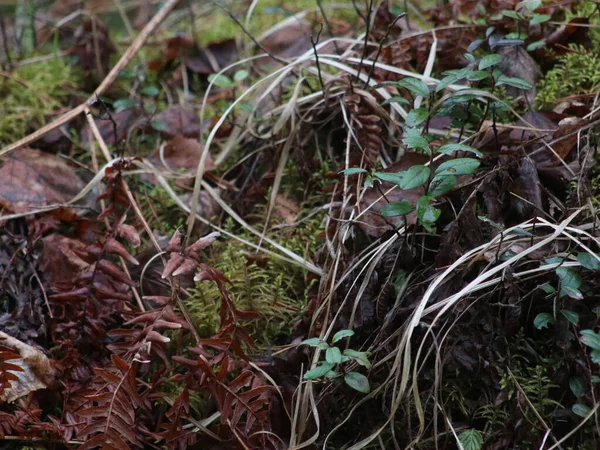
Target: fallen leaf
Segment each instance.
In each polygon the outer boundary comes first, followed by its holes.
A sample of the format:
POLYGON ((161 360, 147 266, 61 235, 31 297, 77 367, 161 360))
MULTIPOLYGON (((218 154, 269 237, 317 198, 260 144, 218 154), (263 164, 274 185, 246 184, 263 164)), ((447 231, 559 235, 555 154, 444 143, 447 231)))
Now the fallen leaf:
POLYGON ((300 207, 296 201, 285 196, 281 194, 278 194, 275 199, 275 201, 273 209, 273 213, 281 218, 285 224, 290 225, 294 224, 297 218, 300 211, 300 207))
POLYGON ((511 46, 509 47, 500 47, 497 52, 504 57, 499 66, 502 70, 503 74, 509 77, 514 77, 519 78, 529 83, 533 87, 528 90, 519 89, 511 86, 505 86, 508 94, 516 97, 523 95, 527 104, 531 105, 534 103, 536 94, 535 83, 543 76, 539 66, 532 57, 528 54, 526 50, 519 46, 511 46))
POLYGON ((236 39, 226 39, 226 40, 215 42, 210 44, 204 48, 199 48, 195 54, 184 58, 184 64, 190 71, 205 75, 209 75, 217 72, 227 66, 236 56, 238 52, 236 39))
POLYGON ((56 373, 49 358, 37 349, 14 338, 5 333, 0 331, 0 343, 4 346, 11 348, 14 352, 20 354, 21 358, 19 359, 10 360, 10 363, 21 367, 23 371, 10 372, 17 378, 11 381, 11 387, 0 393, 0 400, 8 402, 12 402, 34 391, 46 388, 53 383, 56 373))
POLYGON ((66 161, 53 155, 29 148, 25 148, 16 153, 9 155, 0 169, 0 205, 4 208, 13 212, 25 212, 31 209, 58 203, 65 203, 78 194, 85 185, 66 161))
POLYGON ((74 36, 76 42, 72 51, 78 58, 78 62, 84 73, 83 79, 87 90, 92 90, 104 78, 111 68, 111 55, 116 52, 116 48, 110 38, 108 28, 97 19, 95 18, 86 20, 75 29, 74 36))
POLYGON ((76 239, 64 236, 58 233, 53 233, 43 238, 42 241, 44 245, 40 258, 40 267, 44 274, 45 279, 52 285, 61 281, 72 280, 74 275, 89 267, 89 262, 82 259, 80 255, 85 254, 87 245, 76 239))
MULTIPOLYGON (((130 108, 120 111, 110 113, 117 125, 116 130, 116 139, 115 136, 115 131, 112 121, 94 118, 96 125, 105 143, 109 145, 113 145, 117 142, 123 141, 127 136, 129 130, 136 120, 142 117, 144 113, 138 108, 130 108)), ((81 140, 84 144, 88 142, 89 130, 89 124, 87 123, 81 129, 81 140)))
MULTIPOLYGON (((182 136, 176 136, 167 143, 162 154, 160 149, 156 149, 148 156, 148 160, 152 163, 154 167, 171 172, 176 172, 181 173, 182 171, 190 174, 186 181, 192 180, 196 173, 197 168, 204 150, 204 146, 194 139, 186 138, 182 136)), ((205 172, 214 170, 215 166, 212 158, 209 154, 205 161, 205 172)), ((146 174, 142 177, 149 181, 154 180, 154 176, 146 174)))
POLYGON ((161 126, 161 132, 166 138, 171 139, 179 135, 189 138, 198 138, 200 133, 200 120, 196 112, 180 105, 176 105, 168 108, 153 117, 152 122, 158 122, 161 126))
POLYGON ((527 158, 523 158, 519 164, 518 175, 515 179, 510 188, 511 196, 511 207, 518 215, 520 220, 524 220, 541 215, 543 211, 541 183, 534 162, 527 158))

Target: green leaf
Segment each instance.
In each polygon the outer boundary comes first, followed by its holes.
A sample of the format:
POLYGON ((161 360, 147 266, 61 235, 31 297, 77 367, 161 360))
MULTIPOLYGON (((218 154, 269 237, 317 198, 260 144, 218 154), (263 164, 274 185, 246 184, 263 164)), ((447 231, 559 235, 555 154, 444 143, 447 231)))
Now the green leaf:
POLYGON ((552 314, 544 312, 545 313, 540 313, 536 316, 534 320, 534 324, 535 328, 540 329, 542 329, 548 327, 548 325, 553 324, 556 322, 552 314))
POLYGON ((569 386, 572 392, 575 397, 579 397, 584 394, 588 391, 588 386, 586 382, 582 377, 577 376, 573 377, 569 380, 569 386))
POLYGON ((559 295, 562 297, 567 296, 578 300, 583 298, 583 296, 579 290, 582 284, 582 278, 579 272, 573 268, 561 266, 556 269, 555 271, 559 278, 561 282, 559 295))
POLYGON ((474 64, 476 61, 475 57, 470 53, 465 53, 464 56, 469 62, 474 64))
POLYGON ((579 314, 573 311, 569 310, 562 309, 560 312, 570 323, 574 325, 578 325, 579 321, 579 314))
POLYGON ((235 85, 230 78, 223 74, 212 74, 208 76, 208 81, 212 83, 216 86, 222 88, 230 88, 234 86, 235 85))
POLYGON ((478 169, 480 162, 473 158, 456 158, 451 160, 450 160, 443 163, 436 169, 435 174, 438 175, 465 175, 474 173, 478 169))
POLYGON ((347 356, 353 359, 359 364, 367 368, 368 370, 372 366, 369 360, 366 352, 362 352, 350 349, 346 349, 343 353, 344 356, 347 356))
POLYGON ((487 78, 491 77, 491 74, 488 72, 483 70, 479 70, 471 73, 466 76, 467 80, 472 81, 480 81, 487 78))
POLYGON ((247 112, 251 112, 255 109, 254 108, 251 104, 247 103, 239 103, 238 105, 240 109, 241 109, 247 112))
POLYGON ((543 23, 549 21, 551 18, 551 16, 546 14, 534 14, 531 20, 530 21, 530 25, 535 25, 543 23))
POLYGON ((425 184, 429 178, 430 172, 429 167, 422 165, 414 165, 409 169, 405 171, 401 172, 402 176, 400 184, 400 187, 405 190, 415 189, 425 184))
POLYGON ((528 90, 532 89, 532 85, 526 81, 519 78, 509 77, 502 75, 496 83, 496 86, 508 85, 524 90, 528 90))
POLYGON ((416 78, 408 77, 397 82, 396 85, 399 87, 404 87, 410 91, 413 95, 425 97, 429 97, 429 88, 426 83, 416 78))
POLYGON ((533 11, 541 6, 542 2, 542 0, 522 0, 518 5, 518 7, 522 7, 528 10, 529 11, 533 11))
POLYGON ((490 67, 494 66, 500 63, 503 59, 502 55, 498 54, 491 54, 486 56, 481 59, 478 66, 479 70, 483 70, 490 67))
POLYGON ((578 254, 577 258, 582 267, 586 268, 586 269, 595 271, 600 269, 600 262, 596 256, 585 252, 583 252, 578 254))
POLYGON ((591 379, 592 383, 597 384, 595 383, 600 383, 600 376, 593 375, 591 379))
POLYGON ((409 104, 410 102, 406 99, 404 97, 398 96, 394 96, 386 100, 381 104, 384 105, 392 103, 405 104, 409 104))
POLYGON ((157 87, 153 86, 146 86, 140 90, 140 93, 145 96, 153 97, 157 96, 160 92, 160 91, 157 87))
POLYGON ((340 349, 337 347, 329 347, 326 351, 326 359, 327 363, 335 365, 340 364, 342 361, 342 355, 340 349))
POLYGON ((349 176, 362 173, 368 173, 368 171, 362 168, 355 167, 353 168, 349 168, 341 171, 338 173, 345 175, 345 176, 349 176))
POLYGON ((164 131, 168 129, 168 125, 165 122, 156 120, 152 120, 151 123, 152 128, 156 130, 157 131, 164 131))
POLYGON ((387 204, 383 207, 381 211, 381 215, 385 217, 390 217, 403 216, 413 211, 414 207, 408 202, 395 202, 387 204))
POLYGON ((546 43, 544 39, 537 41, 531 43, 527 45, 526 50, 530 52, 533 51, 538 50, 536 49, 543 48, 546 44, 546 43))
POLYGON ((304 375, 304 379, 308 380, 312 380, 324 377, 335 365, 325 362, 321 362, 318 366, 308 371, 304 375))
POLYGON ((435 199, 430 196, 423 196, 418 199, 416 207, 417 215, 419 221, 423 224, 432 224, 436 222, 440 215, 441 211, 431 205, 431 201, 435 199))
POLYGON ((583 404, 577 403, 572 406, 572 412, 576 415, 581 417, 585 417, 591 412, 591 408, 588 406, 583 404))
POLYGON ((414 135, 412 136, 408 136, 401 140, 408 148, 416 148, 424 150, 429 150, 429 141, 422 136, 418 135, 414 135))
POLYGON ((120 99, 113 102, 113 108, 117 111, 121 111, 132 107, 137 105, 138 103, 137 99, 133 98, 123 98, 125 99, 120 99))
POLYGON ((458 81, 458 77, 455 75, 450 75, 443 78, 442 78, 436 87, 436 92, 437 92, 441 91, 457 81, 458 81))
POLYGON ((519 20, 524 18, 522 15, 515 11, 509 10, 504 10, 503 12, 502 10, 502 15, 508 17, 512 18, 516 20, 519 20))
POLYGON ((425 108, 417 108, 410 111, 405 120, 406 125, 410 127, 414 127, 420 124, 428 118, 429 114, 428 110, 425 108))
POLYGON ((315 338, 311 338, 304 340, 298 344, 299 346, 302 345, 307 345, 311 347, 318 347, 324 341, 321 341, 321 339, 314 337, 315 338))
POLYGON ((481 450, 483 443, 483 437, 479 431, 475 429, 471 429, 461 433, 458 438, 463 450, 481 450))
POLYGON ((331 370, 325 374, 325 378, 326 378, 330 379, 339 377, 341 375, 339 372, 331 370))
POLYGON ((235 73, 233 78, 235 82, 239 82, 238 83, 244 80, 249 77, 249 72, 246 70, 240 70, 235 73))
POLYGON ((401 179, 402 181, 402 176, 398 173, 376 172, 372 175, 378 179, 384 182, 392 183, 393 184, 400 185, 401 179))
POLYGON ((462 144, 452 143, 443 145, 437 149, 437 152, 443 154, 450 155, 454 152, 459 151, 470 152, 481 158, 484 155, 480 151, 472 147, 462 144))
POLYGON ((345 329, 341 330, 336 333, 335 334, 332 339, 332 343, 336 343, 342 339, 348 337, 352 336, 355 334, 353 330, 345 329))
POLYGON ((600 363, 600 350, 593 350, 590 354, 590 355, 592 362, 596 363, 600 363))
POLYGON ((590 329, 580 331, 580 342, 594 350, 600 351, 600 336, 594 331, 590 329))
POLYGON ((452 175, 436 175, 432 180, 429 186, 428 194, 432 196, 437 197, 443 195, 451 190, 456 186, 457 182, 457 178, 452 175))
POLYGON ((556 289, 548 282, 538 286, 538 288, 542 289, 545 293, 549 294, 553 294, 556 293, 556 289))
POLYGON ((350 372, 345 375, 344 380, 348 386, 360 392, 365 394, 370 392, 370 386, 367 377, 359 373, 355 372, 350 372))

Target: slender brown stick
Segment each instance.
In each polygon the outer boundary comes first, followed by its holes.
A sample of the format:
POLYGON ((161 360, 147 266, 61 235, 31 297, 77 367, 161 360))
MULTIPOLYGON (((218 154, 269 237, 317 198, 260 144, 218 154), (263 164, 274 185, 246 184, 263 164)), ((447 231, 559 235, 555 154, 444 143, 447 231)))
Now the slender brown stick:
POLYGON ((156 29, 172 9, 175 7, 179 0, 168 0, 163 7, 144 28, 132 43, 109 73, 98 87, 86 101, 53 121, 40 129, 14 143, 7 146, 0 150, 0 156, 2 156, 36 141, 51 131, 69 122, 83 112, 89 101, 95 100, 98 96, 102 95, 111 84, 116 80, 120 73, 134 57, 148 38, 156 29))

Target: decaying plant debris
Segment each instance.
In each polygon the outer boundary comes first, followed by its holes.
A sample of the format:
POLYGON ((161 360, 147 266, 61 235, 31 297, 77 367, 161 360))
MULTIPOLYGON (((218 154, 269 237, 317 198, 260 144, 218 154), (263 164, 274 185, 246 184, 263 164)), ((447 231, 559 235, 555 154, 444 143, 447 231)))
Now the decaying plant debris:
POLYGON ((115 2, 66 3, 2 9, 0 159, 0 435, 7 447, 220 449, 389 448, 489 450, 596 448, 599 434, 600 332, 598 328, 600 274, 599 175, 597 161, 600 11, 593 1, 543 2, 536 0, 421 2, 247 1, 218 4, 115 2))

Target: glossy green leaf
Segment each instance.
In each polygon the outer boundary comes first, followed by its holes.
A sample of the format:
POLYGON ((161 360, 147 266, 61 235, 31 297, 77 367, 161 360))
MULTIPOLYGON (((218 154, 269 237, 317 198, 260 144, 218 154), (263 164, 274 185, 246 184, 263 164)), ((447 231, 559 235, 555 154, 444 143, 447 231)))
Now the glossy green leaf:
POLYGON ((458 437, 461 446, 463 450, 481 450, 483 443, 483 437, 479 431, 475 429, 471 429, 461 433, 458 437))
POLYGON ((480 81, 485 79, 491 77, 491 73, 483 70, 479 70, 471 73, 466 76, 467 80, 472 81, 480 81))
POLYGON ((326 359, 327 363, 335 365, 340 364, 342 361, 342 354, 339 348, 337 347, 329 347, 326 351, 326 359))
POLYGON ((153 97, 157 96, 160 92, 160 90, 155 86, 146 86, 140 90, 140 93, 145 96, 153 97))
POLYGON ((246 70, 240 70, 235 73, 233 78, 235 82, 240 82, 244 80, 249 77, 249 72, 246 70))
POLYGON ((581 266, 589 270, 594 270, 592 271, 600 270, 600 262, 597 257, 591 254, 586 252, 582 252, 577 255, 578 262, 582 265, 581 266))
POLYGON ((500 63, 503 59, 502 55, 498 54, 491 54, 486 56, 481 59, 478 66, 479 70, 483 70, 490 67, 494 66, 500 63))
POLYGON ((326 362, 322 362, 314 368, 308 371, 304 375, 304 379, 308 380, 312 380, 324 377, 327 373, 333 369, 334 365, 326 362))
POLYGON ((429 97, 429 89, 426 83, 416 78, 408 77, 397 82, 396 85, 399 87, 403 87, 409 90, 413 95, 425 97, 429 97))
POLYGON ((374 176, 374 177, 384 182, 392 183, 393 184, 400 185, 401 179, 402 181, 402 176, 398 173, 376 172, 375 171, 374 176))
POLYGON ((369 360, 366 352, 362 352, 350 349, 346 349, 345 351, 344 349, 343 355, 349 357, 353 359, 359 364, 369 369, 372 366, 370 361, 369 360))
POLYGON ((600 351, 600 335, 593 330, 588 329, 580 331, 580 342, 594 350, 600 351))
POLYGON ((321 339, 314 337, 315 338, 311 338, 304 340, 297 345, 307 345, 313 347, 317 347, 322 343, 321 339))
POLYGON ((230 88, 235 85, 234 84, 230 78, 223 74, 212 74, 208 76, 208 81, 212 83, 216 86, 222 88, 230 88))
POLYGON ((456 186, 457 182, 457 178, 453 175, 436 175, 432 180, 430 184, 428 194, 434 197, 438 197, 445 194, 451 190, 456 186))
POLYGON ((432 224, 436 222, 442 212, 430 203, 435 199, 430 196, 423 196, 418 199, 416 207, 417 215, 419 221, 423 224, 432 224))
POLYGON ((132 107, 137 105, 138 103, 137 99, 133 98, 123 98, 125 99, 120 99, 113 102, 113 108, 117 111, 121 111, 132 107))
POLYGON ((560 291, 559 295, 562 297, 567 296, 578 300, 583 298, 583 296, 579 290, 582 284, 582 278, 580 273, 575 268, 560 266, 555 271, 559 278, 561 283, 560 286, 560 291))
POLYGON ((457 158, 446 161, 438 166, 435 172, 436 175, 467 175, 476 172, 480 165, 479 161, 473 158, 457 158))
POLYGON ((530 21, 530 25, 535 25, 547 22, 551 19, 551 16, 546 14, 534 14, 530 21))
POLYGON ((589 387, 586 381, 582 377, 576 376, 569 379, 569 386, 572 392, 575 397, 579 397, 589 391, 589 387))
POLYGON ((591 408, 588 406, 583 404, 577 403, 572 406, 572 412, 576 415, 581 417, 585 417, 591 412, 591 408))
POLYGON ((158 131, 164 131, 168 129, 168 125, 165 122, 157 120, 152 120, 151 123, 152 128, 158 131))
POLYGON ((447 144, 443 145, 437 149, 437 152, 443 154, 450 155, 454 152, 459 151, 470 152, 481 158, 484 155, 480 151, 474 148, 467 145, 455 143, 450 143, 452 144, 447 144))
POLYGON ((458 81, 458 77, 455 75, 450 75, 441 79, 437 86, 436 87, 436 92, 437 92, 441 91, 446 88, 450 85, 453 84, 458 81))
POLYGON ((355 334, 353 330, 346 329, 336 332, 332 339, 332 343, 336 343, 342 339, 352 336, 355 334))
POLYGON ((408 202, 394 202, 388 204, 384 206, 380 212, 382 216, 386 217, 390 217, 403 216, 413 211, 414 207, 408 202))
POLYGON ((547 282, 543 284, 537 287, 541 289, 546 293, 548 294, 552 294, 556 293, 556 289, 549 283, 547 282))
POLYGON ((430 171, 429 167, 422 165, 414 165, 409 170, 403 171, 400 183, 400 187, 405 190, 415 189, 424 185, 427 181, 429 179, 430 171))
POLYGON ((348 386, 360 392, 365 394, 370 392, 370 385, 367 377, 359 373, 355 372, 351 372, 345 375, 344 380, 348 386))
POLYGON ((508 17, 518 20, 523 19, 523 16, 517 12, 516 11, 508 10, 504 10, 503 12, 502 10, 502 15, 508 17))
POLYGON ((532 85, 528 82, 519 78, 503 76, 503 74, 496 83, 496 87, 497 86, 507 85, 515 87, 519 89, 528 90, 532 89, 532 85))
POLYGON ((417 126, 423 122, 427 119, 429 115, 429 111, 425 108, 417 108, 410 111, 405 120, 406 125, 409 127, 413 127, 417 126))
POLYGON ((362 173, 368 173, 368 171, 362 168, 355 167, 353 168, 349 168, 341 171, 338 173, 345 175, 345 176, 349 176, 362 173))
POLYGON ((574 325, 578 325, 579 323, 579 314, 575 312, 570 310, 563 309, 559 311, 570 323, 574 325))
POLYGON ((539 313, 535 318, 534 320, 534 324, 535 328, 540 329, 546 328, 551 324, 555 324, 555 320, 551 313, 544 312, 543 313, 539 313))
POLYGON ((531 43, 527 45, 526 50, 530 52, 545 47, 546 43, 546 42, 543 38, 542 40, 536 41, 531 43))

